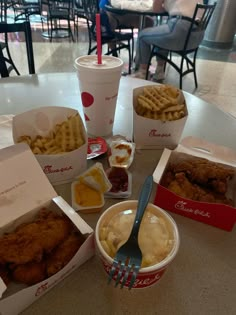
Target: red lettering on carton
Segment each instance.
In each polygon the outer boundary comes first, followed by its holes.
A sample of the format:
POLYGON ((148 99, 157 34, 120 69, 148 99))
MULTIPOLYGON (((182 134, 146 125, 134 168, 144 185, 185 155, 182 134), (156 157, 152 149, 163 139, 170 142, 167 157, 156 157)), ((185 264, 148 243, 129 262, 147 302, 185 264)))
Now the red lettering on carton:
POLYGON ((210 218, 210 213, 207 211, 196 209, 195 210, 191 208, 189 208, 187 207, 187 203, 183 201, 179 201, 175 204, 175 208, 182 211, 189 213, 193 213, 194 215, 199 216, 197 215, 205 217, 210 218))
POLYGON ((36 292, 35 295, 35 296, 39 296, 40 295, 45 291, 48 289, 48 282, 43 283, 40 287, 38 287, 36 292))
POLYGON ((166 138, 171 136, 171 134, 169 133, 157 133, 159 132, 155 129, 152 129, 149 133, 149 137, 158 137, 162 138, 164 137, 166 138))
POLYGON ((43 169, 44 173, 46 174, 57 173, 61 172, 61 173, 72 170, 73 168, 72 166, 68 166, 60 168, 53 169, 53 166, 51 165, 46 165, 43 169))

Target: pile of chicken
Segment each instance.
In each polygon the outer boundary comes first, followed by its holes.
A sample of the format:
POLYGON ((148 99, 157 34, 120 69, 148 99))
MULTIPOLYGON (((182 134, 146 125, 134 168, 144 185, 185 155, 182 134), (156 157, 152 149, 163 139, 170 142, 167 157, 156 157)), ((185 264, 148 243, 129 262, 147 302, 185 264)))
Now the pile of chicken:
POLYGON ((228 189, 228 183, 233 177, 235 171, 231 168, 218 163, 213 162, 203 158, 194 157, 192 158, 188 158, 175 162, 169 164, 161 180, 161 185, 178 195, 184 198, 195 200, 200 202, 217 203, 233 206, 233 202, 232 199, 226 196, 228 189))
POLYGON ((23 283, 27 285, 32 285, 41 281, 51 276, 60 270, 70 261, 84 241, 82 234, 75 230, 73 224, 67 217, 60 215, 42 208, 34 222, 21 225, 13 232, 0 237, 0 276, 7 286, 12 281, 23 283))

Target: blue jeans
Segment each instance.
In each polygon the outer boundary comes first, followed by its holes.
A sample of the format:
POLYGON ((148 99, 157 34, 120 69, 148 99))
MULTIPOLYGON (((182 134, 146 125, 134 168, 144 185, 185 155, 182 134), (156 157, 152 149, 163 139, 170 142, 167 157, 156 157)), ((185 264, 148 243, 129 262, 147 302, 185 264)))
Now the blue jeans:
MULTIPOLYGON (((135 59, 137 65, 143 64, 147 64, 151 53, 152 45, 158 46, 158 52, 163 55, 167 56, 169 50, 179 50, 183 49, 186 35, 190 26, 190 22, 186 20, 179 18, 169 18, 167 23, 162 24, 155 27, 146 28, 140 31, 137 43, 136 56, 136 61, 135 59)), ((198 46, 201 42, 204 36, 204 32, 200 31, 202 32, 197 32, 191 37, 188 48, 194 48, 198 46)))

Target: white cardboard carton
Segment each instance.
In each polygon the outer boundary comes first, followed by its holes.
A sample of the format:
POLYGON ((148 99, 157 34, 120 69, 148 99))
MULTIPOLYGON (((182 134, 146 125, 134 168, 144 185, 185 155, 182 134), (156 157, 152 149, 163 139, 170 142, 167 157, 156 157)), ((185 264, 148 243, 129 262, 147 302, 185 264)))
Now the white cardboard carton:
POLYGON ((86 235, 86 240, 72 259, 66 266, 53 276, 39 283, 32 286, 16 286, 13 282, 9 287, 7 291, 3 294, 6 288, 0 277, 0 315, 12 315, 17 314, 40 297, 87 260, 94 255, 94 247, 93 230, 87 224, 66 202, 63 198, 57 195, 28 146, 22 143, 11 146, 4 149, 0 150, 0 172, 3 179, 0 183, 0 235, 8 231, 14 230, 16 226, 24 222, 30 222, 41 208, 46 207, 53 211, 65 213, 71 220, 75 226, 82 234, 86 235))
POLYGON ((177 120, 163 122, 159 120, 150 119, 137 114, 135 109, 137 105, 137 96, 143 91, 144 87, 138 87, 133 90, 133 139, 136 145, 136 149, 158 149, 162 150, 165 148, 174 149, 178 144, 184 128, 187 116, 177 120))
MULTIPOLYGON (((51 106, 49 107, 43 107, 28 111, 13 117, 13 137, 15 144, 18 138, 23 135, 28 135, 34 138, 38 135, 45 136, 53 129, 55 125, 61 123, 69 117, 79 112, 71 108, 51 106)), ((87 135, 83 124, 83 129, 85 144, 76 150, 67 153, 54 155, 35 155, 44 172, 47 176, 50 182, 54 185, 70 182, 82 172, 86 170, 87 164, 87 135)))

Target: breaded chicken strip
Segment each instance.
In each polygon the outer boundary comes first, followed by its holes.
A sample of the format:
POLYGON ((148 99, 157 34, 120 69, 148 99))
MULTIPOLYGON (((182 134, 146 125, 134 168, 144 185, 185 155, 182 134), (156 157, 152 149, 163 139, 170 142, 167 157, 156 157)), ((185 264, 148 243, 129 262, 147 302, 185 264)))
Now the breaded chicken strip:
POLYGON ((178 195, 184 198, 185 198, 202 202, 217 203, 222 203, 228 205, 232 205, 232 201, 231 199, 227 199, 224 194, 218 194, 208 189, 199 186, 199 185, 191 183, 186 176, 184 172, 179 173, 175 174, 175 179, 170 182, 167 188, 178 195))
POLYGON ((84 241, 84 239, 82 235, 78 233, 71 233, 64 241, 64 242, 59 245, 49 256, 46 261, 47 263, 47 272, 48 276, 50 276, 56 273, 64 267, 72 258, 78 250, 84 241))
POLYGON ((29 285, 32 285, 42 281, 46 278, 46 266, 45 262, 41 261, 43 262, 32 262, 25 264, 21 265, 17 265, 12 271, 12 276, 13 280, 17 282, 22 283, 29 285))
POLYGON ((54 215, 48 214, 48 215, 39 219, 34 222, 23 225, 17 228, 15 232, 0 237, 0 263, 4 264, 5 263, 24 264, 33 261, 41 261, 44 252, 48 253, 59 244, 68 236, 70 232, 72 227, 72 223, 66 217, 53 214, 54 215))
POLYGON ((177 173, 184 172, 190 181, 199 184, 212 186, 217 192, 221 193, 225 193, 227 188, 227 180, 231 179, 234 175, 234 171, 232 168, 201 158, 194 158, 194 159, 182 161, 183 162, 178 163, 172 167, 172 172, 177 173))

